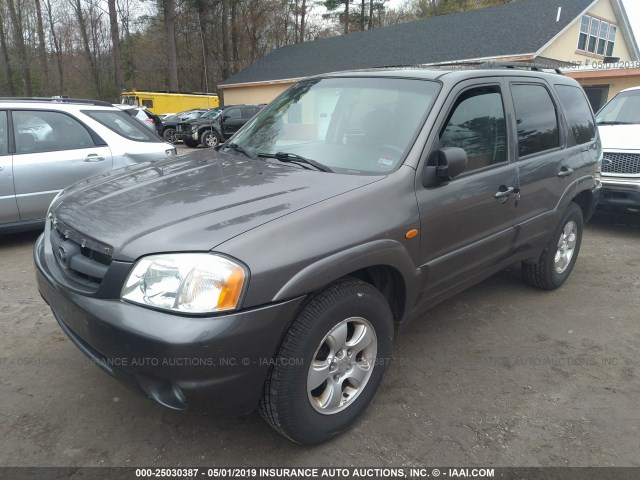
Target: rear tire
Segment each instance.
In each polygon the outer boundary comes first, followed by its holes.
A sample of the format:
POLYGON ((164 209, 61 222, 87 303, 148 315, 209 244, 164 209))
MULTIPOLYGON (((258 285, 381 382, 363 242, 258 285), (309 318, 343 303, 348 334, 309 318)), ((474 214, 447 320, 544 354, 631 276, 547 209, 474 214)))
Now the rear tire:
POLYGON ((219 135, 214 131, 210 130, 203 133, 201 137, 201 141, 202 145, 206 148, 213 148, 217 147, 220 143, 220 139, 219 135))
POLYGON ((374 286, 354 278, 345 278, 324 289, 308 302, 287 330, 274 362, 274 366, 265 383, 260 405, 261 415, 274 429, 294 442, 302 444, 318 444, 334 438, 353 424, 371 402, 387 369, 391 356, 394 328, 393 317, 387 301, 374 286))
POLYGON ((525 279, 529 284, 545 290, 552 290, 561 286, 568 278, 576 262, 580 248, 583 234, 583 214, 581 209, 575 202, 571 202, 536 264, 522 263, 522 272, 525 279))

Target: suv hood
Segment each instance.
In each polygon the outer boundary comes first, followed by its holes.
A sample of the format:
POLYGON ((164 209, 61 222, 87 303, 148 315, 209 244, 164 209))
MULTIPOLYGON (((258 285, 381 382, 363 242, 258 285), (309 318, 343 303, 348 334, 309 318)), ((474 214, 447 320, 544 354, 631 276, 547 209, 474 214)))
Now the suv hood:
POLYGON ((299 209, 380 180, 385 177, 331 174, 258 160, 253 160, 234 154, 224 154, 207 149, 178 159, 149 163, 117 170, 79 183, 67 188, 51 207, 51 214, 71 228, 96 240, 111 245, 115 260, 132 261, 148 253, 179 251, 207 251, 235 236, 299 209))
POLYGON ((640 150, 640 124, 633 124, 631 125, 599 125, 598 129, 601 137, 604 150, 640 150))

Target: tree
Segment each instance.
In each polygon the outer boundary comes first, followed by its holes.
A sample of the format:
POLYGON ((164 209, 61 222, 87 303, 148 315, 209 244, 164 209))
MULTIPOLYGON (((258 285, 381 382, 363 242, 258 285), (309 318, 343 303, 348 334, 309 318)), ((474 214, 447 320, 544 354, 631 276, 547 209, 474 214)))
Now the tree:
POLYGON ((16 40, 19 54, 18 62, 20 65, 22 73, 23 91, 26 96, 33 96, 33 92, 31 78, 31 71, 29 61, 29 57, 25 43, 21 16, 17 10, 15 5, 14 0, 7 0, 7 5, 10 17, 13 27, 14 36, 16 40))
POLYGON ((330 12, 337 10, 340 6, 344 4, 344 12, 342 17, 344 24, 344 29, 343 33, 348 35, 350 24, 350 11, 349 7, 351 0, 326 0, 324 3, 325 8, 330 12))
POLYGON ((112 45, 112 52, 114 68, 114 74, 115 86, 118 96, 124 88, 124 81, 122 69, 122 59, 118 21, 116 6, 116 0, 108 0, 108 6, 110 25, 110 30, 112 45))
POLYGON ((13 73, 11 65, 11 60, 9 55, 7 43, 7 39, 4 28, 3 21, 2 17, 0 17, 0 49, 2 53, 2 57, 5 65, 5 70, 7 85, 7 89, 9 96, 15 96, 15 91, 13 81, 13 73))
POLYGON ((165 28, 165 47, 167 52, 169 89, 172 91, 179 91, 177 54, 175 28, 176 30, 176 11, 175 0, 162 0, 165 28))
POLYGON ((45 37, 40 0, 34 0, 35 10, 36 8, 38 42, 38 52, 40 61, 42 78, 42 83, 41 92, 50 95, 51 91, 51 87, 49 83, 49 74, 46 49, 45 44, 45 37))
POLYGON ((62 53, 61 46, 57 36, 55 27, 53 19, 52 9, 51 5, 50 0, 46 0, 46 5, 47 13, 51 35, 56 57, 56 61, 58 69, 59 83, 59 89, 58 94, 62 95, 64 92, 64 73, 62 53))
POLYGON ((75 12, 78 23, 78 27, 81 38, 86 60, 89 64, 91 74, 93 78, 95 92, 99 98, 101 95, 101 90, 100 71, 99 73, 95 53, 96 55, 95 49, 92 50, 87 27, 87 23, 81 2, 80 0, 73 0, 71 4, 72 7, 75 12))

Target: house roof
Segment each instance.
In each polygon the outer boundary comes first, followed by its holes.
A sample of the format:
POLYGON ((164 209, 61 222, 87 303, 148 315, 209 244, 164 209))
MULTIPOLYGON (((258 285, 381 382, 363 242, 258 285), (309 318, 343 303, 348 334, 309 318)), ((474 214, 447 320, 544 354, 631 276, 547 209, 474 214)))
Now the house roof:
POLYGON ((519 0, 515 2, 487 8, 428 18, 407 23, 281 47, 224 81, 220 86, 300 78, 340 70, 399 65, 427 64, 450 61, 534 54, 587 10, 597 0, 519 0), (558 7, 563 7, 558 21, 558 7))

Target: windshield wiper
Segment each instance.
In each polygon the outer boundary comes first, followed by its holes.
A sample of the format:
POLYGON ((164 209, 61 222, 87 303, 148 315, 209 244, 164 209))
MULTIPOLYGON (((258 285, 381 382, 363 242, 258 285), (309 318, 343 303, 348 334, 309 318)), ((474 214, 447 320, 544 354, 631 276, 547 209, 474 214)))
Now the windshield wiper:
POLYGON ((614 121, 603 121, 601 122, 595 122, 599 125, 627 125, 632 124, 632 122, 614 121))
POLYGON ((316 161, 293 153, 281 152, 274 153, 258 153, 258 157, 267 158, 273 158, 278 160, 284 163, 294 163, 306 168, 308 168, 303 165, 309 165, 315 168, 320 171, 324 172, 333 173, 332 169, 316 161))
POLYGON ((227 149, 227 148, 240 153, 251 159, 255 159, 256 157, 252 154, 248 152, 245 148, 235 143, 226 143, 222 145, 222 149, 227 149))

